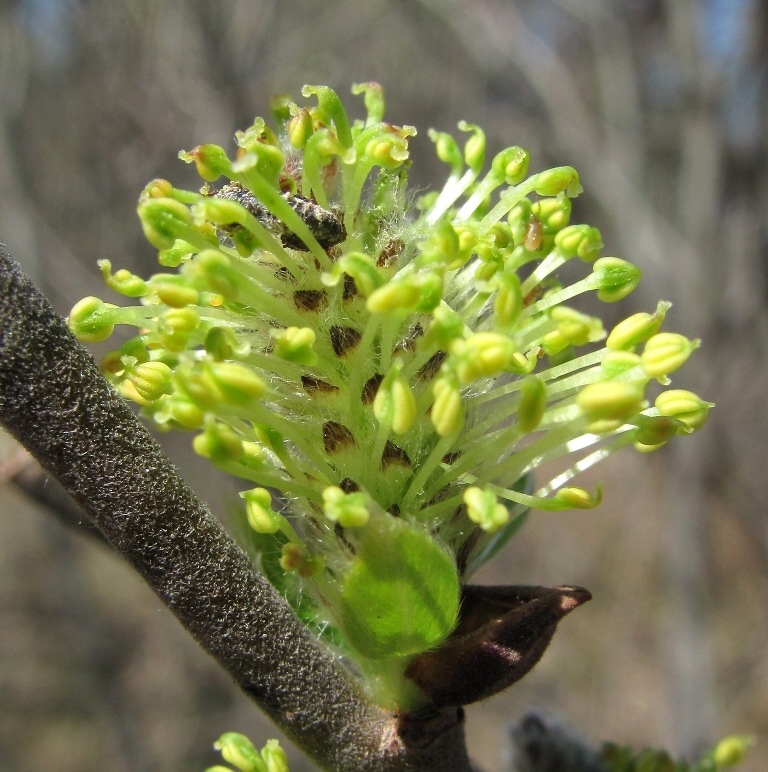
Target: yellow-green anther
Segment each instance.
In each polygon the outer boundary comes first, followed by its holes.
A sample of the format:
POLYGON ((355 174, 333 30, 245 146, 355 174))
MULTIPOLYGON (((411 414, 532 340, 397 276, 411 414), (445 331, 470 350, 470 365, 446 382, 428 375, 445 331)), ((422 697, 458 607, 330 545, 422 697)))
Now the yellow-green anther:
POLYGON ((189 399, 179 394, 175 394, 165 403, 165 408, 170 418, 186 429, 196 429, 202 427, 205 419, 205 413, 201 410, 199 406, 189 399))
POLYGON ((119 312, 119 308, 112 304, 108 304, 93 296, 89 296, 79 301, 70 312, 67 322, 74 335, 82 342, 101 342, 112 336, 119 312))
POLYGON ((246 502, 246 513, 248 522, 251 528, 258 533, 270 534, 278 531, 284 518, 272 508, 272 498, 270 492, 264 488, 257 488, 239 493, 246 502))
POLYGON ((606 420, 610 421, 627 420, 637 413, 643 407, 644 390, 642 385, 636 383, 618 382, 600 382, 585 386, 577 395, 576 402, 578 406, 591 421, 606 420))
POLYGON ((144 234, 150 243, 159 249, 166 249, 172 247, 178 237, 182 239, 189 234, 192 218, 189 208, 182 203, 170 198, 151 198, 140 203, 137 211, 141 221, 144 234))
POLYGON ((190 305, 196 305, 199 301, 199 292, 192 287, 177 283, 166 281, 151 282, 152 290, 162 302, 171 307, 180 309, 190 305))
POLYGON ((576 256, 584 262, 589 263, 598 258, 603 246, 601 234, 598 229, 587 225, 580 224, 566 226, 556 234, 554 242, 555 246, 563 257, 568 258, 576 256))
POLYGON ((532 212, 542 225, 545 233, 555 233, 562 230, 567 226, 570 219, 572 208, 571 200, 566 196, 561 194, 553 198, 546 198, 532 203, 532 212))
POLYGON ((105 283, 113 290, 127 297, 141 297, 147 293, 147 286, 145 281, 140 277, 125 269, 120 269, 114 273, 111 272, 111 261, 105 259, 97 261, 105 283))
POLYGON ((192 265, 192 275, 205 281, 208 290, 219 294, 230 301, 237 298, 240 285, 244 283, 242 273, 232 264, 232 260, 220 251, 215 249, 209 249, 200 252, 192 265))
POLYGON ((530 160, 530 154, 522 148, 516 146, 512 146, 503 150, 494 157, 491 168, 491 174, 508 185, 517 185, 525 179, 527 173, 530 160))
POLYGON ((428 341, 439 348, 444 349, 448 348, 452 341, 460 337, 465 329, 465 324, 463 318, 456 312, 447 305, 443 304, 438 306, 433 310, 430 325, 427 336, 428 341))
POLYGON ((637 429, 634 436, 634 440, 637 445, 650 449, 654 449, 661 446, 674 436, 679 433, 680 423, 673 418, 665 416, 647 416, 641 415, 637 417, 637 429))
POLYGON ((219 390, 226 401, 233 405, 247 406, 254 401, 263 397, 267 390, 266 383, 247 366, 234 362, 214 362, 209 364, 208 371, 212 381, 219 390))
POLYGON ((386 313, 398 310, 411 308, 419 302, 420 289, 413 281, 403 280, 401 281, 392 281, 375 290, 368 298, 366 305, 368 310, 373 313, 386 313))
POLYGON ((287 135, 290 143, 294 148, 303 149, 313 133, 313 122, 309 111, 305 108, 301 108, 297 114, 291 117, 287 124, 287 135))
POLYGON ((579 180, 579 176, 575 169, 569 166, 562 166, 553 168, 535 175, 533 179, 535 183, 534 191, 539 195, 544 196, 556 196, 561 193, 565 193, 568 197, 576 197, 582 190, 579 180))
POLYGON ((369 506, 370 500, 367 494, 360 492, 345 493, 340 487, 330 486, 323 490, 323 511, 328 519, 346 528, 358 528, 366 525, 370 517, 369 506))
POLYGON ((739 764, 743 761, 748 749, 754 742, 753 738, 743 735, 733 735, 724 738, 717 744, 712 753, 712 759, 718 769, 732 767, 739 764))
POLYGON ((466 385, 479 378, 496 375, 508 368, 516 351, 514 344, 508 337, 502 334, 493 332, 478 332, 465 339, 456 339, 451 346, 451 354, 455 361, 455 371, 459 381, 462 385, 466 385))
POLYGON ((241 734, 233 732, 226 732, 214 744, 214 748, 220 752, 224 760, 233 765, 241 772, 263 772, 264 767, 259 753, 249 739, 241 734))
POLYGON ((284 751, 276 739, 269 739, 261 752, 262 758, 266 765, 266 772, 289 772, 288 760, 284 751))
POLYGON ((540 423, 545 413, 547 402, 547 390, 545 381, 540 376, 530 376, 523 379, 520 384, 520 400, 518 408, 518 424, 521 431, 527 433, 536 429, 540 423))
POLYGON ((285 329, 272 330, 271 334, 275 340, 274 354, 282 359, 303 365, 312 365, 317 362, 318 356, 313 350, 316 340, 316 332, 310 327, 290 327, 285 329))
POLYGON ((672 417, 685 424, 689 431, 696 431, 704 426, 707 420, 709 410, 714 407, 713 403, 704 401, 694 393, 686 390, 678 389, 670 389, 659 394, 655 401, 655 406, 663 416, 672 417))
POLYGON ((452 169, 452 175, 457 176, 460 174, 464 164, 462 154, 454 137, 447 133, 430 129, 428 133, 429 137, 435 145, 436 155, 441 161, 450 165, 452 169))
POLYGON ((601 369, 606 380, 616 380, 626 373, 636 368, 639 368, 641 364, 641 357, 633 352, 620 350, 622 351, 608 351, 601 362, 601 369))
POLYGON ((170 248, 158 250, 158 262, 161 266, 169 268, 176 268, 196 251, 194 245, 178 238, 170 248))
POLYGON ((193 447, 195 452, 202 457, 207 458, 218 464, 224 464, 228 462, 235 462, 239 460, 243 453, 242 442, 234 430, 225 424, 214 421, 208 421, 202 433, 198 434, 193 441, 193 447))
POLYGON ((464 132, 471 132, 471 136, 467 140, 464 147, 464 160, 467 166, 475 173, 479 172, 485 160, 486 144, 486 137, 484 132, 479 126, 463 121, 459 121, 458 128, 464 132))
POLYGON ((557 331, 568 344, 575 346, 582 346, 601 339, 604 335, 601 319, 581 313, 572 308, 565 306, 557 306, 551 310, 551 319, 557 323, 557 331))
POLYGON ((204 348, 207 354, 214 359, 219 361, 233 358, 233 356, 236 350, 242 350, 233 331, 227 327, 213 327, 207 332, 204 344, 204 348))
POLYGON ((669 304, 660 303, 655 314, 644 312, 637 313, 621 321, 613 328, 606 341, 606 347, 613 350, 628 350, 633 348, 637 345, 646 341, 658 332, 663 322, 669 304))
POLYGON ((231 161, 222 147, 212 144, 206 144, 195 147, 190 151, 180 151, 178 157, 187 163, 194 163, 197 171, 201 178, 207 182, 213 182, 222 176, 231 177, 232 173, 231 161))
POLYGON ((380 423, 390 426, 394 434, 403 434, 412 426, 417 414, 416 400, 409 384, 400 374, 402 367, 401 362, 396 362, 380 384, 373 403, 373 411, 376 418, 380 423))
POLYGON ((152 402, 170 391, 172 372, 171 367, 160 361, 148 361, 136 365, 130 372, 129 379, 139 396, 148 402, 152 402))
POLYGON ((387 133, 372 139, 365 145, 364 154, 384 169, 392 170, 401 166, 408 158, 408 148, 407 139, 395 133, 387 133))
POLYGON ((663 378, 676 370, 685 363, 693 351, 699 347, 700 343, 698 339, 690 340, 681 334, 664 332, 656 334, 647 340, 641 358, 643 368, 648 375, 653 378, 663 378))
POLYGON ((509 512, 507 508, 498 502, 498 498, 492 491, 484 490, 478 487, 473 486, 464 490, 463 500, 467 510, 467 514, 470 520, 478 525, 485 531, 493 533, 509 521, 509 512))
POLYGON ((339 279, 345 273, 352 277, 358 292, 365 297, 368 297, 383 284, 384 278, 378 270, 375 261, 365 253, 353 251, 343 255, 334 266, 334 273, 338 265, 339 279))
POLYGON ((512 272, 497 274, 494 280, 496 287, 496 293, 493 306, 494 310, 494 318, 498 326, 503 327, 511 326, 518 319, 523 307, 523 298, 520 280, 517 274, 512 272))
POLYGON ((641 278, 641 272, 636 266, 619 258, 613 257, 606 257, 597 259, 593 266, 593 278, 597 280, 597 297, 604 302, 616 302, 627 296, 635 289, 641 278))
POLYGON ((200 321, 199 314, 192 308, 187 307, 183 308, 172 308, 160 315, 157 320, 157 331, 162 345, 166 350, 177 352, 185 349, 190 335, 198 326, 200 321))
POLYGON ((552 498, 557 502, 567 508, 582 509, 589 509, 597 507, 600 503, 602 499, 602 487, 598 485, 595 494, 590 494, 587 490, 577 487, 565 487, 558 490, 552 498))
POLYGON ((445 378, 439 378, 433 385, 432 389, 434 400, 430 413, 432 423, 438 435, 446 436, 460 429, 463 424, 463 412, 459 390, 451 381, 445 378))

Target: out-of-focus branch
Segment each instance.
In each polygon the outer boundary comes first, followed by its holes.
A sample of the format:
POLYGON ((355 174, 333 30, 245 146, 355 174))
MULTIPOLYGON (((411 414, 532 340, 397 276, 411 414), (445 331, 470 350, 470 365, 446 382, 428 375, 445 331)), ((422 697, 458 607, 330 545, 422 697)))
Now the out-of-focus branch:
POLYGON ((134 566, 198 642, 231 674, 241 688, 302 748, 324 768, 336 770, 468 770, 461 709, 446 710, 426 721, 401 721, 367 702, 336 658, 317 643, 267 581, 255 571, 245 555, 188 488, 161 449, 102 378, 88 352, 77 343, 63 321, 0 246, 0 420, 67 489, 114 548, 134 566))

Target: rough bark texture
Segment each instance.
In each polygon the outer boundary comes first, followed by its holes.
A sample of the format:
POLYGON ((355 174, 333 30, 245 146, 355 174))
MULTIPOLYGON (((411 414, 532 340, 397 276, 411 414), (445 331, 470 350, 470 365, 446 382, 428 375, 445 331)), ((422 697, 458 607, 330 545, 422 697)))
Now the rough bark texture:
POLYGON ((231 674, 241 688, 301 747, 323 767, 335 770, 468 770, 461 709, 449 709, 421 723, 423 732, 399 732, 400 722, 366 701, 339 662, 309 635, 284 602, 190 490, 154 440, 102 378, 88 352, 75 340, 62 320, 0 245, 0 421, 67 489, 114 548, 130 562, 201 645, 231 674))

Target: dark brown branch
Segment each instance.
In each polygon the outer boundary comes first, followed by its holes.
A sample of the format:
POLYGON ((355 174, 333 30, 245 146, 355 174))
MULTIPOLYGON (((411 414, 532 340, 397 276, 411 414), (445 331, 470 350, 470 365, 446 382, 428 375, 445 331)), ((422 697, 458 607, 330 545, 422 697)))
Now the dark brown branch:
POLYGON ((338 660, 315 641, 283 601, 180 478, 162 450, 103 379, 87 351, 75 340, 62 320, 0 245, 0 420, 67 489, 114 548, 130 562, 200 644, 231 674, 238 684, 306 752, 325 768, 336 770, 469 770, 460 709, 446 710, 422 725, 422 732, 402 734, 394 717, 367 702, 338 660))

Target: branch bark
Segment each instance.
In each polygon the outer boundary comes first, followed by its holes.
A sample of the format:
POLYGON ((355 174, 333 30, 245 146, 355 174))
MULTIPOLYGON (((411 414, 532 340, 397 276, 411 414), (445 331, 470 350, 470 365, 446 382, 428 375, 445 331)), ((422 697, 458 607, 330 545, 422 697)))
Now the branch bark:
POLYGON ((318 644, 268 582, 256 572, 246 556, 187 487, 162 450, 103 379, 88 352, 75 340, 64 323, 0 244, 0 422, 62 483, 113 547, 135 567, 182 624, 286 734, 322 767, 334 770, 385 772, 392 770, 469 770, 461 708, 447 709, 423 720, 393 716, 368 702, 336 656, 318 644))

